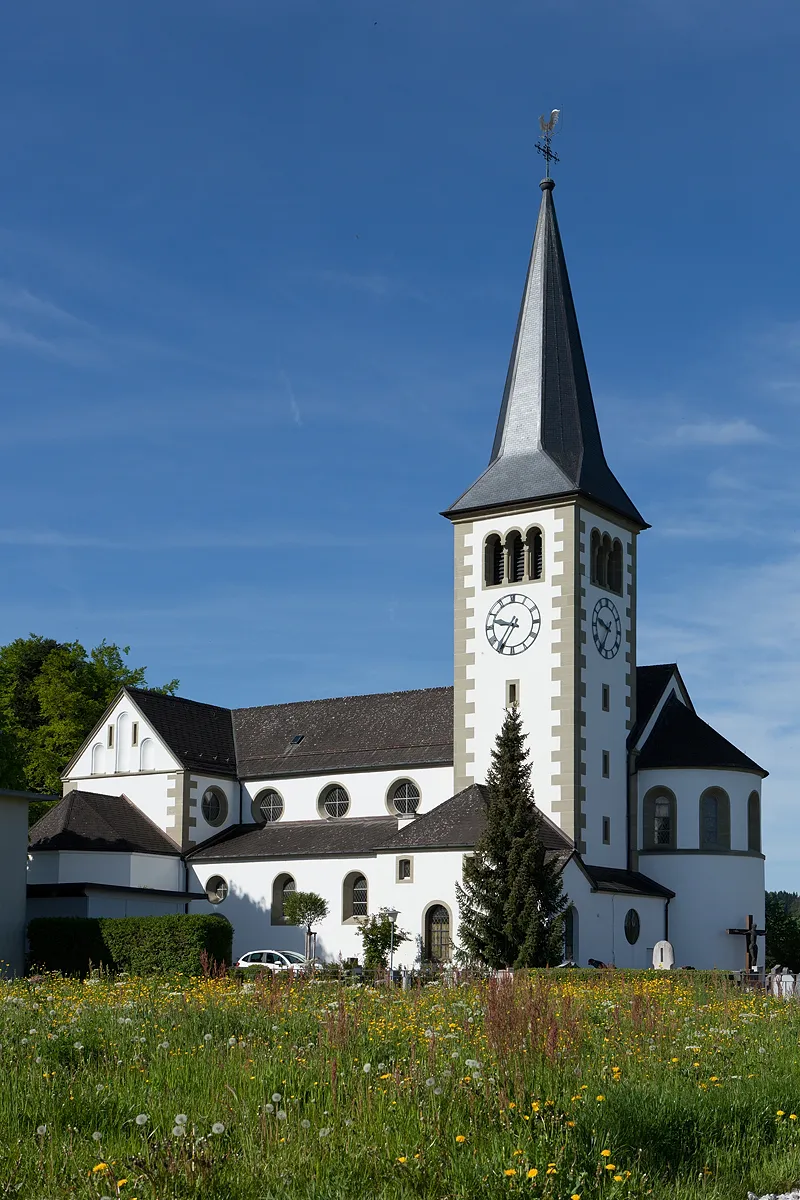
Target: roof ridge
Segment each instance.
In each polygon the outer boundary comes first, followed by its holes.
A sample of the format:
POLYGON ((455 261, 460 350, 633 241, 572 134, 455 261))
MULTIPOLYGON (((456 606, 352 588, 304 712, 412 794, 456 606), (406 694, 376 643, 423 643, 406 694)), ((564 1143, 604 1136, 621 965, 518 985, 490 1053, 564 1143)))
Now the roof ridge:
POLYGON ((125 685, 125 690, 134 696, 139 695, 151 696, 170 701, 179 701, 184 704, 188 704, 195 705, 199 707, 208 708, 224 713, 230 713, 234 710, 228 707, 207 702, 196 700, 189 697, 162 692, 155 689, 139 688, 125 685))
POLYGON ((380 692, 357 693, 345 695, 325 697, 320 697, 304 700, 286 701, 260 705, 252 705, 234 708, 230 711, 237 713, 252 711, 256 709, 273 708, 286 708, 298 705, 305 705, 330 704, 340 701, 361 700, 381 697, 418 695, 436 692, 454 691, 453 685, 437 685, 425 688, 397 689, 392 691, 380 692))

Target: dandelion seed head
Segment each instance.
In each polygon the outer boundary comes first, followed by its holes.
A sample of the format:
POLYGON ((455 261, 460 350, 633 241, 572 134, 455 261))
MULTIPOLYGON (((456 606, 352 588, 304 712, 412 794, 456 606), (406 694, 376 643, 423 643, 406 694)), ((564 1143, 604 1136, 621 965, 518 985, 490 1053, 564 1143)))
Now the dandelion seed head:
POLYGON ((311 1124, 310 1120, 306 1119, 302 1119, 300 1123, 301 1127, 305 1130, 309 1129, 311 1124))
POLYGON ((36 1128, 37 1135, 42 1136, 46 1135, 47 1127, 45 1124, 41 1124, 36 1128))
POLYGON ((331 1127, 324 1127, 319 1129, 319 1135, 320 1139, 328 1137, 331 1131, 331 1127))
POLYGON ((94 1141, 99 1142, 102 1140, 102 1133, 99 1131, 94 1131, 91 1136, 94 1141))
POLYGON ((135 1123, 140 1126, 144 1126, 149 1120, 149 1116, 144 1113, 139 1113, 135 1119, 135 1123))
POLYGON ((175 1116, 174 1120, 176 1125, 186 1125, 188 1120, 187 1114, 180 1113, 175 1116))
POLYGON ((362 1069, 365 1074, 369 1074, 371 1071, 371 1065, 369 1062, 365 1062, 362 1069))
POLYGON ((219 1135, 225 1132, 225 1127, 224 1123, 220 1122, 215 1122, 212 1126, 212 1134, 219 1135))
POLYGON ((286 1121, 287 1119, 287 1115, 286 1111, 282 1109, 278 1109, 276 1113, 277 1120, 286 1121))

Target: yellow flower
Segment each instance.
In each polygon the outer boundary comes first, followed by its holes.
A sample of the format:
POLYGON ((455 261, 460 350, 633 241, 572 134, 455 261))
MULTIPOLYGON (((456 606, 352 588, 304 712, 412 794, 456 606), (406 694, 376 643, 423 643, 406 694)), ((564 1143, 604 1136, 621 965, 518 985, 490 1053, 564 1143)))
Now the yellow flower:
POLYGON ((793 1113, 790 1113, 789 1118, 790 1120, 795 1121, 797 1120, 797 1115, 793 1113))
POLYGON ((457 1135, 455 1139, 458 1144, 465 1142, 466 1138, 465 1135, 457 1135))
POLYGON ((573 1121, 568 1121, 567 1123, 567 1127, 571 1128, 575 1127, 575 1122, 573 1121))
POLYGON ((504 1170, 504 1176, 509 1177, 516 1176, 517 1172, 515 1168, 509 1168, 504 1170))
POLYGON ((623 1176, 621 1175, 615 1175, 614 1177, 614 1181, 617 1182, 623 1182, 623 1176))
POLYGON ((96 1173, 108 1169, 108 1164, 104 1162, 100 1162, 92 1168, 92 1173, 96 1173))
POLYGON ((124 1185, 128 1182, 127 1178, 123 1178, 118 1180, 117 1181, 117 1187, 120 1187, 124 1185))
POLYGON ((777 1110, 777 1116, 780 1117, 784 1116, 785 1114, 784 1110, 777 1110))
POLYGON ((676 1057, 673 1057, 671 1060, 672 1063, 676 1063, 680 1060, 676 1057))
POLYGON ((599 1094, 596 1098, 598 1102, 601 1102, 605 1100, 605 1096, 603 1094, 599 1094))
POLYGON ((552 1175, 556 1173, 557 1173, 556 1168, 552 1166, 549 1166, 546 1172, 547 1175, 552 1175))
POLYGON ((581 1200, 580 1194, 575 1193, 571 1195, 570 1200, 581 1200))
POLYGON ((605 1169, 608 1171, 612 1171, 616 1170, 616 1168, 615 1164, 611 1163, 607 1164, 606 1163, 605 1169))
POLYGON ((609 1149, 605 1149, 601 1151, 601 1156, 604 1157, 609 1157, 611 1156, 611 1152, 609 1149))
POLYGON ((398 1157, 396 1161, 401 1164, 406 1162, 407 1160, 407 1156, 400 1156, 402 1157, 398 1157))
POLYGON ((535 1178, 538 1174, 538 1169, 534 1168, 530 1168, 527 1173, 527 1178, 531 1179, 535 1178))
POLYGON ((513 1153, 514 1156, 519 1156, 523 1154, 523 1151, 520 1149, 516 1149, 513 1153))

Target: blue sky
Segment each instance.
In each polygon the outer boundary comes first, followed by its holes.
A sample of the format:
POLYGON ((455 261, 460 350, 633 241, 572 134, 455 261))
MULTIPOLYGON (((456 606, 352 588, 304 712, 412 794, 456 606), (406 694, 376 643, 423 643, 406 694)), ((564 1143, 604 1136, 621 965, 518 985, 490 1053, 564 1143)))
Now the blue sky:
POLYGON ((800 665, 800 294, 797 233, 800 13, 794 0, 633 2, 386 0, 117 0, 30 0, 0 13, 0 554, 0 643, 32 631, 95 645, 102 637, 128 645, 155 683, 178 675, 182 694, 231 706, 451 682, 451 527, 438 515, 487 463, 538 203, 537 115, 561 106, 556 201, 608 458, 652 527, 640 541, 640 662, 678 660, 701 713, 773 772, 764 792, 769 884, 800 889, 797 779, 800 665))

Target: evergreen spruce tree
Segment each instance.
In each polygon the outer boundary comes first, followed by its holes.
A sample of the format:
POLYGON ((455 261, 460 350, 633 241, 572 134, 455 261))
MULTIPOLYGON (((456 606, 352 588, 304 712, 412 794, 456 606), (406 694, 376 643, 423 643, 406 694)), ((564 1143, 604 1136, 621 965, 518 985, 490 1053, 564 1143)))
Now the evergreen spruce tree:
POLYGON ((465 861, 463 886, 457 885, 460 919, 459 939, 466 955, 496 969, 509 966, 524 967, 553 965, 561 959, 562 917, 570 902, 563 892, 558 861, 547 861, 542 839, 542 817, 534 802, 530 779, 531 768, 518 709, 513 705, 508 711, 492 753, 492 763, 487 774, 486 829, 472 856, 465 861))

